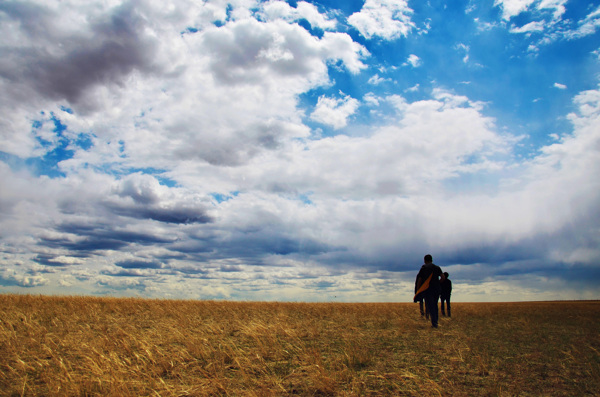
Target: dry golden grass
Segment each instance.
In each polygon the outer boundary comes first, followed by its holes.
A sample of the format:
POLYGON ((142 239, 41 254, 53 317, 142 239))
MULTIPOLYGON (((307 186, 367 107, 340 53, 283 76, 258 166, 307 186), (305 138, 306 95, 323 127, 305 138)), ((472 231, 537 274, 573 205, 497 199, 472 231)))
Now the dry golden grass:
POLYGON ((562 302, 474 304, 453 303, 453 319, 441 318, 440 329, 433 329, 419 316, 417 304, 408 303, 385 303, 377 304, 226 302, 0 295, 0 394, 7 396, 105 396, 182 396, 186 395, 253 396, 378 396, 449 395, 464 396, 566 396, 597 395, 600 388, 600 302, 562 302))

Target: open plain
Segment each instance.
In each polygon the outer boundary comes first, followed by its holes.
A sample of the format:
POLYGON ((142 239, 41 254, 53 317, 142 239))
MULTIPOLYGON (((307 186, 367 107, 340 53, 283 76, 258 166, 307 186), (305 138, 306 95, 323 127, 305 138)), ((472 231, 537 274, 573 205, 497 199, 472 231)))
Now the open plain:
POLYGON ((0 395, 11 396, 282 396, 289 395, 312 396, 574 396, 597 395, 600 387, 600 301, 497 303, 453 303, 453 318, 441 317, 440 328, 434 329, 419 315, 416 303, 300 303, 152 300, 133 298, 59 297, 21 295, 0 295, 0 395))

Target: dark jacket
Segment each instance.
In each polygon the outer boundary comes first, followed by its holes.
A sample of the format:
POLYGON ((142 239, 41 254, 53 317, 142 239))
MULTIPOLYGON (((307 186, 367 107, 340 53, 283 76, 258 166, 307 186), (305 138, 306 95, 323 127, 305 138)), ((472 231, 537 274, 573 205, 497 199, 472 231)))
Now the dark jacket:
POLYGON ((444 298, 450 298, 452 290, 452 283, 450 279, 446 278, 446 280, 442 282, 441 283, 441 297, 444 298))
POLYGON ((441 292, 440 279, 443 273, 440 267, 432 263, 430 264, 424 264, 421 268, 417 276, 420 281, 419 285, 424 282, 433 273, 429 286, 428 291, 432 291, 439 294, 441 292))

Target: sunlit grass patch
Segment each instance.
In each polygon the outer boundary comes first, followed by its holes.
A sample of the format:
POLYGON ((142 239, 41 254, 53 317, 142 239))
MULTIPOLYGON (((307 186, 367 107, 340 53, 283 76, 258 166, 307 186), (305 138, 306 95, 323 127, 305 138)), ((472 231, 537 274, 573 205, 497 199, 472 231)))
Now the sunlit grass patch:
POLYGON ((0 295, 0 395, 118 395, 127 396, 234 395, 238 396, 325 395, 361 396, 374 395, 594 395, 600 385, 599 302, 561 302, 476 304, 454 303, 452 319, 441 317, 439 329, 434 329, 421 317, 414 303, 292 303, 192 301, 0 295))

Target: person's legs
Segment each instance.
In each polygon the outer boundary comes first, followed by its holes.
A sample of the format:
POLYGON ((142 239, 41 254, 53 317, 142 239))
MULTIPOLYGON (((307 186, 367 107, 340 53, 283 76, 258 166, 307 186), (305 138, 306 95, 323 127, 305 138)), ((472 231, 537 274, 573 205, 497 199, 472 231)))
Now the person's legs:
POLYGON ((437 329, 438 323, 438 307, 439 293, 432 291, 428 291, 425 296, 425 300, 429 313, 431 320, 432 327, 436 327, 437 329))
POLYGON ((441 300, 441 310, 442 316, 445 316, 446 315, 445 308, 444 304, 446 299, 442 295, 441 300))
POLYGON ((425 315, 424 308, 424 302, 422 298, 420 301, 419 299, 419 304, 420 312, 421 316, 424 316, 425 315))
POLYGON ((451 317, 451 311, 450 300, 450 296, 448 296, 446 300, 447 304, 447 313, 448 317, 451 317))

